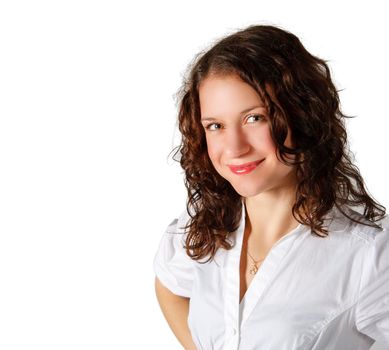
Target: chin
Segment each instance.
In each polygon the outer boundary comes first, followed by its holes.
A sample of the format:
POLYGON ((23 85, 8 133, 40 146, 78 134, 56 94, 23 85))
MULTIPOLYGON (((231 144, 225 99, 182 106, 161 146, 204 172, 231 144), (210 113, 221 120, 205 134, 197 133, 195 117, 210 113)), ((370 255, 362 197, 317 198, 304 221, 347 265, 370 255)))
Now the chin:
POLYGON ((234 184, 232 183, 230 183, 231 185, 239 195, 246 198, 251 197, 257 196, 259 194, 263 192, 263 188, 262 187, 258 187, 258 185, 250 187, 251 186, 241 186, 243 185, 238 186, 234 186, 234 184))

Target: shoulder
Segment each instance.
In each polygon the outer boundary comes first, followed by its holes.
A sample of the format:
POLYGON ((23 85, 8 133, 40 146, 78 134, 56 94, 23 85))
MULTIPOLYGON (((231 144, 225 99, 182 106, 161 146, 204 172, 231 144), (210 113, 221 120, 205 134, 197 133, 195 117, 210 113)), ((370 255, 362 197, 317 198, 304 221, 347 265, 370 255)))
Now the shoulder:
MULTIPOLYGON (((385 265, 389 265, 389 220, 387 215, 381 220, 374 223, 367 221, 368 225, 356 222, 347 217, 338 209, 333 209, 331 213, 325 218, 325 225, 327 225, 329 233, 324 239, 312 239, 313 244, 325 247, 324 252, 329 253, 332 257, 336 256, 337 262, 341 261, 348 266, 356 266, 356 264, 360 264, 359 270, 364 269, 365 277, 372 276, 382 273, 385 269, 385 265)), ((363 221, 363 216, 356 211, 348 209, 344 212, 354 220, 363 221)))
POLYGON ((370 246, 379 245, 383 243, 382 241, 389 240, 389 218, 386 214, 383 219, 374 223, 366 221, 360 213, 355 210, 347 209, 345 211, 347 215, 356 220, 365 221, 366 224, 356 222, 347 217, 337 209, 333 209, 330 216, 325 220, 329 220, 329 231, 330 235, 340 236, 339 238, 347 240, 351 239, 358 240, 362 243, 370 246))
MULTIPOLYGON (((354 222, 349 219, 340 219, 347 223, 347 228, 343 233, 343 238, 346 239, 347 243, 344 248, 350 247, 352 244, 349 239, 356 243, 360 247, 359 251, 362 255, 361 282, 360 286, 361 290, 370 290, 370 287, 378 281, 387 281, 384 283, 389 289, 389 218, 387 215, 382 219, 373 223, 380 227, 374 227, 354 222)), ((353 211, 348 212, 356 218, 360 218, 360 213, 353 211)))
MULTIPOLYGON (((174 218, 166 228, 163 239, 166 241, 166 245, 169 246, 169 250, 171 254, 179 252, 183 256, 187 255, 185 250, 186 240, 187 236, 189 232, 189 228, 186 226, 190 223, 191 217, 186 208, 174 218)), ((186 257, 189 258, 189 256, 186 257)))
POLYGON ((187 233, 187 229, 186 227, 189 222, 191 218, 186 208, 179 215, 174 218, 168 226, 166 230, 167 235, 168 234, 174 234, 183 235, 187 233))
MULTIPOLYGON (((376 227, 363 224, 359 223, 351 222, 349 226, 350 233, 354 236, 359 238, 363 240, 371 247, 378 247, 389 243, 389 218, 386 214, 385 217, 379 221, 377 221, 373 224, 377 226, 376 227)), ((357 218, 359 214, 354 212, 355 217, 357 218)), ((372 223, 369 224, 372 225, 372 223)))
POLYGON ((153 264, 155 273, 158 278, 162 283, 166 287, 175 294, 186 297, 190 297, 194 275, 193 268, 193 260, 186 254, 185 243, 186 232, 185 227, 188 222, 190 217, 185 209, 181 214, 175 217, 166 228, 162 236, 157 250, 155 255, 153 264))

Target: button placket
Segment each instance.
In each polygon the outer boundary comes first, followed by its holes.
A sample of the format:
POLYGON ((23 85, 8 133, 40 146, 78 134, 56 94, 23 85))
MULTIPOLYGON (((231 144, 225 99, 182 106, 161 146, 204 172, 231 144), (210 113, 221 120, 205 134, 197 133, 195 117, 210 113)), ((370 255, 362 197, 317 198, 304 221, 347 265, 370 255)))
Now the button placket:
POLYGON ((238 328, 232 327, 230 326, 227 333, 230 335, 227 337, 226 338, 223 350, 237 350, 239 347, 239 333, 237 329, 238 328))
POLYGON ((242 236, 244 228, 244 213, 242 213, 241 220, 238 228, 231 236, 234 245, 232 249, 230 250, 225 262, 224 269, 224 280, 226 283, 226 291, 224 296, 225 310, 224 314, 225 324, 225 341, 223 349, 226 350, 237 350, 239 346, 240 328, 239 287, 239 269, 235 268, 239 266, 242 241, 242 236))

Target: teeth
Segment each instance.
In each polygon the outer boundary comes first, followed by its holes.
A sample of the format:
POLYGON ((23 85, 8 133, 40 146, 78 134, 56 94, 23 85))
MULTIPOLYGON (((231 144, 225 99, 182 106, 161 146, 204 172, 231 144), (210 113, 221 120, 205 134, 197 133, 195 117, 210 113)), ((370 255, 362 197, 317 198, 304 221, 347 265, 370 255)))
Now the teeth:
POLYGON ((250 169, 244 169, 240 170, 236 170, 237 173, 242 173, 247 171, 250 169))

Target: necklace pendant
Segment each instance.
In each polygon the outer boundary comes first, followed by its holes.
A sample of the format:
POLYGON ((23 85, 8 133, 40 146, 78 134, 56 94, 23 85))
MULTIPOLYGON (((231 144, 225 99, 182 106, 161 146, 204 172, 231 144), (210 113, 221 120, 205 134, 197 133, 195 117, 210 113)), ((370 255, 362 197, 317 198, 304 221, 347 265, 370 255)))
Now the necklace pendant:
POLYGON ((255 275, 258 270, 257 266, 255 265, 253 265, 249 271, 251 275, 255 275))

